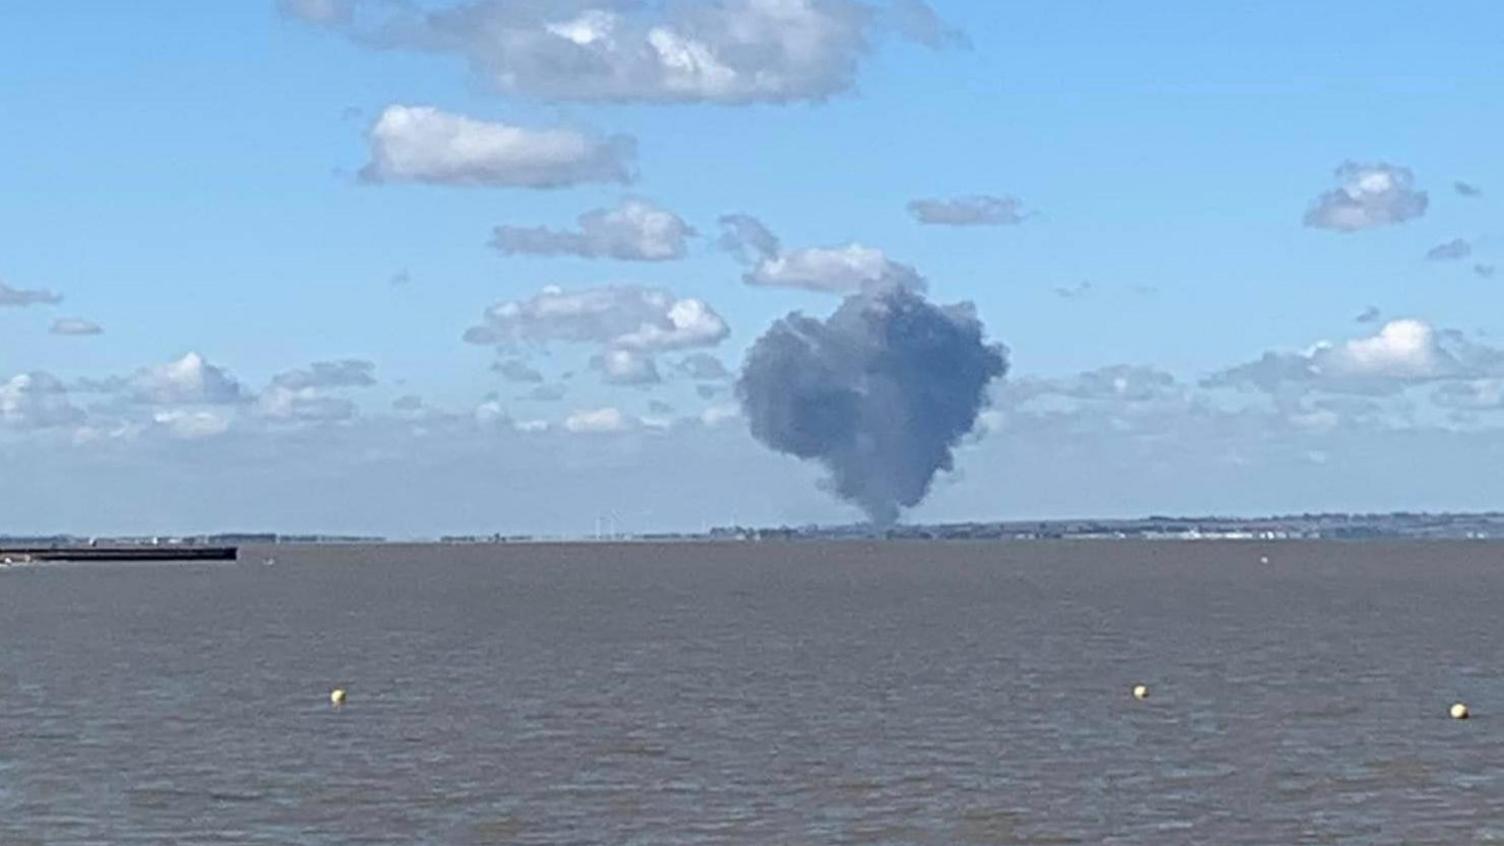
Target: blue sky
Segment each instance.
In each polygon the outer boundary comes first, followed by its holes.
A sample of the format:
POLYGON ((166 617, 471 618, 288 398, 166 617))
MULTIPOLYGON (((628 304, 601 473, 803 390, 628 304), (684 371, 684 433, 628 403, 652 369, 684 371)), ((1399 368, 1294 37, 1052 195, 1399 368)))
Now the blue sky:
POLYGON ((917 38, 897 23, 915 4, 857 0, 742 0, 630 10, 614 2, 358 2, 19 2, 1 12, 0 279, 12 292, 53 292, 0 312, 0 442, 8 483, 0 486, 0 531, 193 531, 242 527, 422 534, 456 531, 587 532, 608 511, 633 530, 856 518, 820 490, 821 470, 766 450, 748 436, 726 383, 696 384, 673 368, 686 354, 711 353, 733 371, 766 325, 795 308, 823 316, 840 304, 838 284, 745 285, 749 266, 716 246, 723 214, 753 214, 791 251, 859 244, 923 275, 935 302, 972 301, 992 338, 1008 345, 1012 370, 916 519, 1329 509, 1491 508, 1504 492, 1485 458, 1500 446, 1499 285, 1497 115, 1504 114, 1504 58, 1491 40, 1504 15, 1494 3, 1027 3, 933 0, 928 7, 957 38, 917 38), (550 284, 571 292, 640 285, 705 304, 725 323, 726 338, 653 351, 659 383, 611 385, 589 362, 617 341, 548 336, 517 349, 462 341, 492 304, 531 299, 550 284), (371 172, 381 145, 430 142, 378 131, 391 107, 424 107, 475 123, 635 139, 631 183, 567 176, 558 188, 371 172), (702 44, 737 73, 728 90, 641 79, 612 84, 485 34, 558 36, 545 26, 616 13, 626 34, 703 32, 705 8, 729 22, 760 21, 764 47, 818 35, 806 66, 702 44), (505 254, 488 244, 499 225, 569 231, 579 215, 634 199, 696 230, 670 261, 505 254), (1352 232, 1308 222, 1343 162, 1388 180, 1352 232), (921 225, 905 208, 912 199, 1017 198, 1024 218, 1005 225, 921 225), (543 382, 507 382, 491 365, 522 360, 543 382), (358 376, 317 379, 314 362, 362 362, 358 376), (97 324, 100 334, 56 334, 63 317, 97 324), (526 399, 539 384, 564 391, 560 399, 526 399), (400 18, 422 27, 372 29, 400 18))

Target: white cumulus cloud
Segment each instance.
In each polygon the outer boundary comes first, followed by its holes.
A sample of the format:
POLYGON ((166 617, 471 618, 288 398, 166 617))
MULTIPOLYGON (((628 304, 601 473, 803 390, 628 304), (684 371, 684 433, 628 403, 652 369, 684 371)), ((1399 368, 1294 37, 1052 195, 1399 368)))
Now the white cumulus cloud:
POLYGON ((295 388, 274 384, 258 396, 256 404, 256 412, 259 416, 272 420, 302 423, 336 422, 352 419, 356 414, 356 407, 353 401, 343 397, 330 396, 313 387, 303 387, 295 388))
POLYGON ((0 424, 17 429, 40 429, 73 424, 83 419, 84 413, 70 403, 64 383, 46 371, 18 374, 0 385, 0 424))
POLYGON ((569 415, 562 424, 566 430, 573 433, 612 433, 626 431, 633 428, 635 421, 616 407, 604 407, 596 409, 579 410, 569 415))
POLYGON ((606 258, 629 261, 665 261, 683 258, 687 251, 687 241, 695 232, 680 216, 642 200, 628 199, 613 209, 596 209, 580 215, 578 231, 563 231, 542 227, 499 226, 495 229, 492 245, 505 254, 548 256, 567 255, 593 259, 606 258))
POLYGON ((474 71, 500 91, 550 100, 728 103, 816 101, 850 90, 880 22, 879 12, 892 10, 893 29, 912 40, 934 47, 964 42, 964 36, 943 24, 921 0, 896 0, 892 6, 853 0, 712 0, 696 2, 643 3, 632 0, 561 0, 557 2, 475 0, 428 9, 407 0, 282 0, 283 12, 380 48, 399 47, 464 56, 474 71))
POLYGON ((1304 220, 1306 226, 1348 233, 1388 225, 1398 224, 1420 216, 1426 212, 1429 200, 1426 192, 1414 189, 1414 174, 1408 168, 1381 163, 1358 163, 1349 161, 1341 165, 1334 173, 1340 187, 1321 194, 1306 212, 1304 220))
POLYGON ((741 214, 722 216, 723 234, 720 241, 721 246, 737 255, 750 266, 742 279, 747 285, 794 288, 840 294, 897 287, 923 290, 927 283, 914 267, 891 260, 882 250, 856 243, 831 247, 813 247, 785 250, 767 227, 754 217, 741 214))
POLYGON ((241 384, 223 369, 210 363, 200 353, 190 352, 173 361, 140 369, 128 380, 131 393, 138 401, 164 405, 173 404, 227 404, 241 401, 246 396, 241 384))
POLYGON ((611 349, 592 359, 591 364, 592 368, 601 372, 603 380, 609 384, 640 386, 657 384, 662 381, 654 359, 650 356, 628 349, 611 349))
POLYGON ((231 421, 230 416, 220 411, 197 409, 168 409, 153 413, 153 421, 174 437, 187 440, 206 438, 222 434, 230 429, 231 421))
POLYGON ((589 182, 630 182, 636 142, 625 136, 602 137, 567 128, 532 129, 451 114, 431 107, 394 105, 387 107, 369 131, 370 161, 361 171, 362 178, 374 182, 407 181, 453 185, 507 187, 550 188, 589 182))
POLYGON ((1412 385, 1455 379, 1476 379, 1504 375, 1504 351, 1471 340, 1456 330, 1441 330, 1422 320, 1407 318, 1388 321, 1373 335, 1338 342, 1321 341, 1302 352, 1268 352, 1258 360, 1219 372, 1205 381, 1210 387, 1252 387, 1271 392, 1293 389, 1315 389, 1351 393, 1392 393, 1412 385))
POLYGON ((356 359, 314 362, 306 367, 282 372, 273 378, 274 385, 290 389, 366 387, 376 384, 374 363, 366 360, 356 359))
POLYGON ((707 304, 695 298, 680 298, 663 289, 634 286, 610 286, 570 291, 550 286, 529 299, 501 302, 486 311, 483 322, 467 331, 466 339, 473 343, 509 346, 558 342, 583 344, 648 353, 659 351, 715 346, 730 334, 726 322, 707 304))

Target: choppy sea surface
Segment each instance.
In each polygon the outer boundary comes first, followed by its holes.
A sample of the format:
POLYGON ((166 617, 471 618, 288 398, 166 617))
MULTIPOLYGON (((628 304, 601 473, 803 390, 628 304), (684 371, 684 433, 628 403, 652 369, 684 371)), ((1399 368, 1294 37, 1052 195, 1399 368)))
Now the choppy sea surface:
POLYGON ((1056 543, 413 546, 247 549, 237 565, 52 565, 0 570, 0 844, 1427 844, 1504 843, 1504 545, 1477 543, 1056 543), (1473 720, 1448 719, 1452 702, 1468 702, 1473 720), (329 705, 335 686, 349 689, 344 708, 329 705), (1151 687, 1145 702, 1129 695, 1136 682, 1151 687))

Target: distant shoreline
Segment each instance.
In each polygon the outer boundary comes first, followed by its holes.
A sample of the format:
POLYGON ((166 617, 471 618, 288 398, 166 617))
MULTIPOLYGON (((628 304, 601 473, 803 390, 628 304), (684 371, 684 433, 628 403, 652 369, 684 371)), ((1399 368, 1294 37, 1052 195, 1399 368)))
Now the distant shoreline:
MULTIPOLYGON (((129 550, 132 558, 146 559, 170 551, 186 552, 193 549, 271 545, 332 545, 399 544, 448 545, 640 542, 860 541, 1160 540, 1164 541, 1231 540, 1277 541, 1294 540, 1473 540, 1504 539, 1504 512, 1453 513, 1395 512, 1383 514, 1316 513, 1252 518, 1207 516, 1199 517, 1155 516, 1125 519, 1095 518, 959 522, 936 524, 901 524, 889 527, 855 524, 832 526, 722 526, 703 532, 642 532, 570 537, 505 533, 400 539, 376 536, 323 534, 235 533, 177 536, 90 537, 69 535, 36 536, 0 535, 0 555, 15 549, 107 548, 129 550)), ((184 558, 181 553, 163 557, 184 558)))

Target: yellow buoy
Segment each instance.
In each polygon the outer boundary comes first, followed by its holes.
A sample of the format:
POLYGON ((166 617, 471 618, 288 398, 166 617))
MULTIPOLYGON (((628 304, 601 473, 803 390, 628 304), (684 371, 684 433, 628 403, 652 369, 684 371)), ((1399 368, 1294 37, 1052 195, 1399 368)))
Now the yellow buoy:
POLYGON ((1450 716, 1454 719, 1461 720, 1468 719, 1470 715, 1469 708, 1463 703, 1456 703, 1451 706, 1450 711, 1450 716))
POLYGON ((338 707, 344 705, 346 698, 346 691, 342 688, 335 688, 330 694, 330 701, 333 706, 338 707))
POLYGON ((1138 684, 1132 690, 1132 695, 1139 700, 1146 700, 1149 696, 1149 690, 1146 685, 1138 684))

